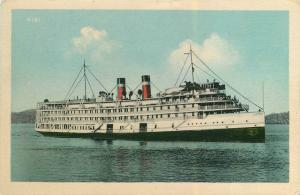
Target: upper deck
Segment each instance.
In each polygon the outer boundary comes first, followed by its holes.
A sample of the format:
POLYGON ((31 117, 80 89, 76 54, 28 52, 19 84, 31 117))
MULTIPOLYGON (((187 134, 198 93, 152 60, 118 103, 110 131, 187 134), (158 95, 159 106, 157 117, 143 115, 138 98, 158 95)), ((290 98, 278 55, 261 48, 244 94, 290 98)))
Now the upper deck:
POLYGON ((227 108, 238 108, 241 110, 248 110, 250 106, 246 105, 242 105, 235 97, 227 96, 224 90, 219 90, 215 88, 210 89, 200 90, 187 92, 183 92, 168 94, 160 94, 156 97, 145 99, 138 98, 134 99, 113 100, 112 98, 108 97, 103 97, 99 96, 95 98, 69 100, 57 101, 47 101, 38 103, 37 108, 40 110, 73 109, 111 108, 129 107, 147 107, 153 106, 152 107, 181 105, 198 104, 203 106, 207 105, 218 108, 227 105, 227 108))

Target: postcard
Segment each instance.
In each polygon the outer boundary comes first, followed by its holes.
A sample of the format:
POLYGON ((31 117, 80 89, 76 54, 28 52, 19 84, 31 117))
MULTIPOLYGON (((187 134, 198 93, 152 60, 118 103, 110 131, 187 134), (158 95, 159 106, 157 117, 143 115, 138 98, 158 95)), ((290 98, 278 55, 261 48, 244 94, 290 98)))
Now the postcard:
POLYGON ((134 1, 101 2, 95 1, 16 1, 2 1, 1 10, 1 111, 1 149, 0 194, 207 194, 300 194, 299 153, 300 141, 299 130, 299 49, 300 33, 299 29, 300 7, 296 1, 146 1, 142 2, 134 1))

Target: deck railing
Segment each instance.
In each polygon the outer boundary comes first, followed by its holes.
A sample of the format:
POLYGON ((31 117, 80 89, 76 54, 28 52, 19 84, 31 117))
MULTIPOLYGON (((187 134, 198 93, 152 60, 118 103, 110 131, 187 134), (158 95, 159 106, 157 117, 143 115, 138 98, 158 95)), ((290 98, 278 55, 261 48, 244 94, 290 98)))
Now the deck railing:
MULTIPOLYGON (((115 103, 115 109, 122 108, 129 108, 127 109, 139 107, 145 108, 150 107, 169 106, 191 104, 196 104, 218 102, 230 102, 234 101, 227 98, 215 97, 211 97, 209 98, 198 98, 186 100, 176 100, 172 101, 172 100, 166 102, 160 101, 156 104, 142 105, 142 103, 138 101, 136 103, 134 106, 120 106, 119 102, 112 102, 110 103, 115 103)), ((38 107, 39 110, 63 110, 70 109, 68 103, 64 103, 66 104, 61 104, 57 105, 53 104, 46 105, 41 103, 38 107)), ((103 107, 99 106, 99 104, 95 102, 90 102, 95 104, 93 108, 112 109, 112 107, 103 107)), ((81 109, 90 109, 88 108, 84 108, 84 104, 83 106, 82 102, 78 102, 77 104, 82 106, 83 108, 81 109)), ((75 101, 74 104, 76 104, 75 101)))

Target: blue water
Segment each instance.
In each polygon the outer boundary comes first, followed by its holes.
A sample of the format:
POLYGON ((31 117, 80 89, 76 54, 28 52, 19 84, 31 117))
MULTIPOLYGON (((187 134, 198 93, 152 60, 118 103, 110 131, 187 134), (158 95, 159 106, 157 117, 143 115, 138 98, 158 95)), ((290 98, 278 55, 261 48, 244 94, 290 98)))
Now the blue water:
POLYGON ((12 181, 47 181, 68 182, 72 181, 81 182, 288 182, 289 153, 288 148, 288 125, 266 125, 266 143, 223 143, 201 142, 150 142, 128 141, 117 140, 111 141, 104 141, 85 138, 66 138, 46 137, 34 132, 34 124, 12 124, 12 144, 11 169, 12 181))

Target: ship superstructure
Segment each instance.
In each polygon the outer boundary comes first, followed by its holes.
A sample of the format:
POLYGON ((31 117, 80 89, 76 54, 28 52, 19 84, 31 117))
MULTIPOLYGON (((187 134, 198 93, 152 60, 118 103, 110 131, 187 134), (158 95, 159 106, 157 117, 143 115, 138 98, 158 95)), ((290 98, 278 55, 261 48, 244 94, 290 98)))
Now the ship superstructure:
MULTIPOLYGON (((46 99, 44 101, 37 104, 36 124, 35 123, 36 131, 45 135, 87 137, 95 137, 103 139, 126 139, 149 140, 179 140, 220 141, 232 141, 263 142, 265 135, 264 125, 265 126, 263 109, 259 106, 259 111, 249 112, 249 106, 240 102, 237 98, 226 94, 225 87, 227 83, 215 74, 215 79, 202 83, 196 83, 194 80, 194 69, 199 67, 194 64, 193 59, 194 55, 201 60, 190 48, 186 58, 190 58, 190 67, 192 74, 192 82, 185 81, 179 85, 162 91, 155 96, 151 95, 151 83, 150 75, 142 75, 141 80, 141 89, 137 89, 132 90, 127 94, 128 89, 125 78, 117 78, 116 93, 116 98, 113 93, 106 90, 102 91, 94 98, 87 98, 86 91, 86 85, 90 83, 86 76, 86 71, 90 71, 84 64, 78 75, 83 71, 83 77, 85 84, 83 99, 66 99, 62 101, 50 101, 46 99), (222 85, 217 79, 223 81, 222 85)), ((69 94, 76 85, 77 76, 68 93, 69 94)), ((104 89, 105 89, 101 82, 96 78, 104 89)), ((249 101, 257 106, 255 103, 250 100, 249 101)))

